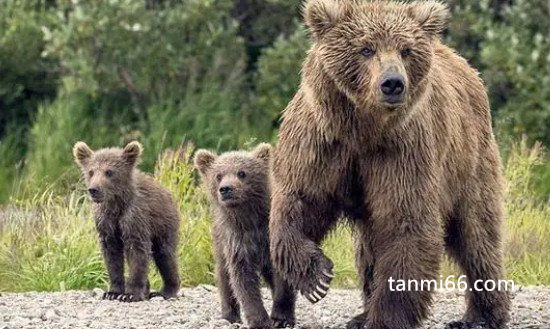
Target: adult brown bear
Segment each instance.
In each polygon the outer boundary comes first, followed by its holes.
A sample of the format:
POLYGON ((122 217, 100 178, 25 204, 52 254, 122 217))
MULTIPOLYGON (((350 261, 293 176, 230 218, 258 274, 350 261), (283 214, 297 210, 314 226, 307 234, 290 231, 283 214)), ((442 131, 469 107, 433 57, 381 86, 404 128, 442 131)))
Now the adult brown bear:
POLYGON ((285 111, 272 164, 272 209, 270 223, 271 255, 275 266, 292 285, 314 302, 325 296, 332 276, 332 263, 321 251, 319 244, 342 215, 353 220, 357 239, 357 262, 364 295, 364 311, 348 324, 348 328, 396 329, 417 327, 428 314, 431 301, 431 291, 391 291, 388 280, 439 280, 440 261, 445 249, 466 274, 468 286, 466 314, 462 320, 450 324, 453 329, 478 325, 500 329, 509 319, 509 297, 506 291, 475 291, 474 284, 477 280, 503 280, 501 243, 502 205, 501 163, 492 130, 487 94, 477 72, 462 58, 441 42, 440 36, 449 15, 448 8, 436 1, 405 3, 326 0, 309 0, 305 7, 305 19, 314 41, 303 67, 301 87, 285 111))

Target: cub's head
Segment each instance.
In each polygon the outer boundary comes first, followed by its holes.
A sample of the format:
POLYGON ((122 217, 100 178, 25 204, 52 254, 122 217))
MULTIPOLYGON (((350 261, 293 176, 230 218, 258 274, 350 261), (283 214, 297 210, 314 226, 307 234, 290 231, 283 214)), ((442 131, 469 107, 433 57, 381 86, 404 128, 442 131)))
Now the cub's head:
POLYGON ((142 147, 140 143, 133 141, 126 145, 123 149, 117 148, 109 148, 93 151, 88 145, 83 142, 77 142, 73 148, 73 154, 76 162, 81 169, 87 185, 87 189, 90 196, 95 203, 99 203, 107 201, 128 191, 132 186, 132 175, 142 151, 142 147))
POLYGON ((214 202, 223 207, 234 207, 245 203, 249 203, 257 201, 264 201, 269 192, 268 183, 268 171, 271 148, 270 144, 262 143, 249 152, 241 151, 229 152, 219 155, 207 150, 198 150, 194 158, 195 167, 199 172, 214 202))
POLYGON ((438 1, 428 0, 414 2, 409 4, 403 3, 380 1, 371 2, 358 0, 308 0, 305 6, 305 21, 313 37, 312 55, 316 57, 325 73, 329 76, 340 90, 361 110, 391 113, 412 103, 423 91, 425 80, 432 65, 435 45, 447 23, 449 12, 446 6, 438 1))

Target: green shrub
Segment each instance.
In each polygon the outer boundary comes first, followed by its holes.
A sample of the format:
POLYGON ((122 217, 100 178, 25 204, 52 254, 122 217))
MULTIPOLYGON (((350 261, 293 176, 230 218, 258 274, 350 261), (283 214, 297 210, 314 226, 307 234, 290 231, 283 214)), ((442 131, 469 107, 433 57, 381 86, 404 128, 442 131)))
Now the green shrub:
POLYGON ((144 101, 175 97, 190 90, 207 88, 204 82, 214 78, 225 82, 232 80, 236 64, 244 63, 244 51, 241 40, 237 37, 235 24, 228 16, 232 3, 228 0, 215 1, 193 0, 179 2, 152 10, 147 8, 144 0, 117 0, 105 2, 100 6, 92 1, 71 2, 67 9, 66 21, 51 33, 48 51, 58 56, 65 71, 64 81, 67 89, 76 88, 84 90, 91 95, 109 94, 116 90, 124 90, 130 95, 135 107, 141 106, 144 101), (216 70, 209 69, 216 66, 216 70))
POLYGON ((273 127, 277 127, 281 113, 286 107, 298 89, 300 83, 301 75, 300 75, 302 64, 310 45, 309 37, 306 30, 303 26, 299 26, 293 34, 286 38, 282 36, 276 40, 273 47, 266 49, 260 58, 258 64, 257 83, 254 107, 263 113, 259 116, 269 120, 267 123, 273 127))
POLYGON ((5 134, 7 126, 22 128, 27 124, 31 115, 35 112, 38 105, 45 100, 55 97, 58 83, 58 64, 56 59, 44 53, 45 45, 43 29, 54 26, 56 22, 55 13, 46 7, 44 1, 21 0, 17 1, 0 1, 0 54, 0 104, 0 138, 5 134))

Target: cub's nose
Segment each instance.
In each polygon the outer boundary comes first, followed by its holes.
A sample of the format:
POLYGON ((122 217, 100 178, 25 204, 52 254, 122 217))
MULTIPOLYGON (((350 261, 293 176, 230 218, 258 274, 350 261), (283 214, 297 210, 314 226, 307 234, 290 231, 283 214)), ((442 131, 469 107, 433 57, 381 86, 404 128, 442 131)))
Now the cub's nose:
POLYGON ((402 75, 397 73, 390 73, 384 77, 381 83, 380 88, 384 96, 385 100, 390 103, 395 102, 401 101, 401 97, 403 93, 405 88, 405 84, 404 79, 402 75))
POLYGON ((235 189, 231 186, 223 186, 219 188, 219 191, 222 197, 226 197, 231 195, 234 190, 235 189))
POLYGON ((98 189, 94 188, 90 188, 89 187, 88 192, 90 195, 90 196, 94 198, 98 197, 100 193, 98 189))

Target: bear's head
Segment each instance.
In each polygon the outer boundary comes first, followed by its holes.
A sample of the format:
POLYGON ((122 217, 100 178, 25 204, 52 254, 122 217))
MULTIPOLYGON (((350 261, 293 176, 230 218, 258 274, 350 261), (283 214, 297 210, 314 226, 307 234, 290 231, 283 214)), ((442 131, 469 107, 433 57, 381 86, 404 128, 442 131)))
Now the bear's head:
POLYGON ((142 151, 142 147, 139 142, 134 141, 127 144, 123 149, 117 148, 107 148, 94 151, 84 142, 77 142, 73 148, 73 154, 76 162, 81 169, 87 185, 87 190, 90 196, 95 203, 99 203, 111 200, 117 197, 123 197, 129 190, 133 188, 133 173, 142 151))
POLYGON ((397 109, 404 109, 411 105, 423 92, 426 86, 426 78, 431 67, 434 55, 434 47, 446 25, 449 14, 447 7, 440 2, 429 0, 414 2, 410 4, 378 1, 371 2, 358 0, 308 0, 305 6, 305 21, 313 37, 313 45, 310 53, 317 59, 323 72, 333 81, 337 88, 353 102, 358 109, 368 111, 380 111, 386 113, 395 113, 397 109))
POLYGON ((213 202, 222 207, 235 207, 245 203, 250 205, 256 202, 265 202, 269 197, 269 189, 268 184, 269 176, 268 172, 271 147, 269 144, 261 143, 250 152, 240 151, 229 152, 219 155, 207 150, 198 150, 194 158, 195 167, 199 172, 208 191, 213 202))

